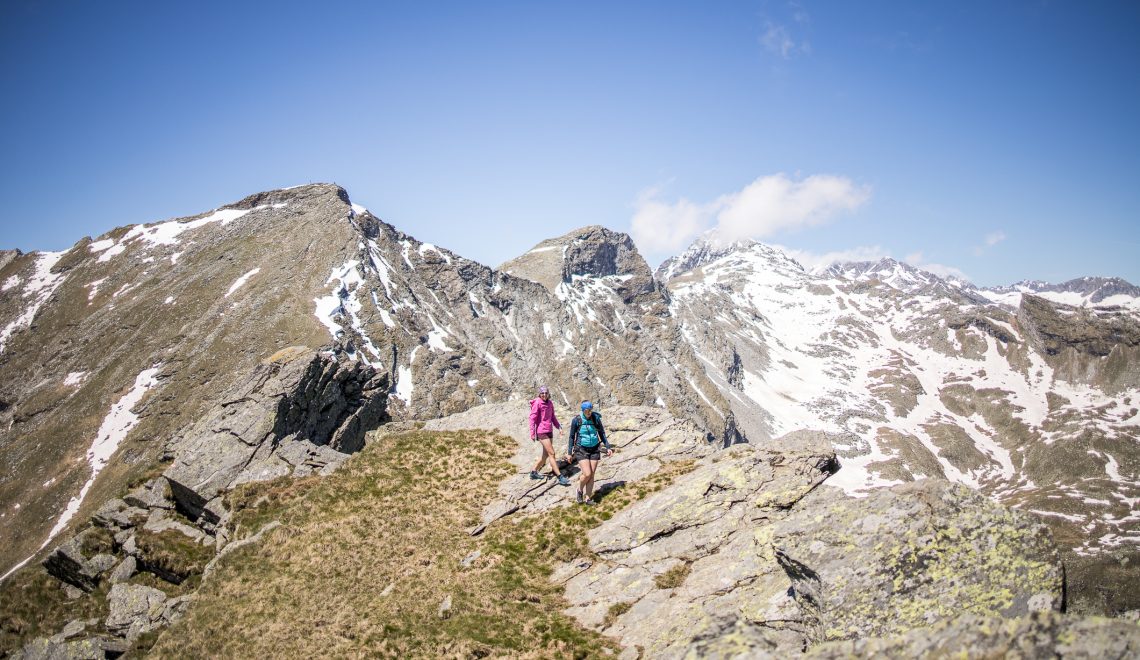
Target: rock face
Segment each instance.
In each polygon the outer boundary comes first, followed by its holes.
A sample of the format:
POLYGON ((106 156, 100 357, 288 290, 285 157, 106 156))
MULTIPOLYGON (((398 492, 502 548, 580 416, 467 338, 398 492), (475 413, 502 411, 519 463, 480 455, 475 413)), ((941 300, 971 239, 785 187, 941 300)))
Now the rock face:
POLYGON ((211 522, 218 522, 216 507, 208 506, 211 501, 240 483, 265 480, 290 474, 301 476, 333 469, 364 445, 364 433, 384 420, 388 377, 369 366, 328 352, 321 353, 297 347, 285 350, 256 368, 247 381, 238 385, 199 422, 174 439, 176 458, 164 475, 181 510, 194 519, 204 516, 211 522))

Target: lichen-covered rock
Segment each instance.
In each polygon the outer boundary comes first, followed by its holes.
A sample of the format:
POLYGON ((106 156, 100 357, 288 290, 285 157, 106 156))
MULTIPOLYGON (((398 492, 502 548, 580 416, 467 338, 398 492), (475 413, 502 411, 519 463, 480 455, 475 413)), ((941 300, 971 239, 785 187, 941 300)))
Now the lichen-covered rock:
POLYGON ((876 491, 859 500, 826 492, 803 502, 793 514, 773 527, 772 541, 778 561, 792 580, 795 598, 809 626, 809 639, 814 642, 888 635, 928 625, 966 613, 998 617, 1019 617, 1033 612, 1061 609, 1063 572, 1049 529, 1036 518, 1007 508, 961 485, 930 479, 876 491))
POLYGON ((83 639, 64 641, 53 638, 38 638, 31 641, 13 655, 11 660, 102 660, 123 655, 130 648, 124 640, 104 636, 94 636, 83 639))
POLYGON ((105 621, 106 630, 131 640, 153 629, 162 622, 167 596, 160 590, 140 585, 121 583, 113 586, 107 597, 109 613, 105 621))
POLYGON ((148 480, 144 485, 135 488, 124 497, 123 501, 128 505, 146 510, 161 509, 173 509, 174 505, 168 481, 160 478, 148 480))
POLYGON ((608 625, 606 633, 618 637, 627 648, 639 647, 650 657, 680 657, 698 647, 709 654, 738 622, 765 624, 764 643, 784 649, 802 648, 804 641, 799 609, 788 595, 790 580, 778 566, 770 546, 770 521, 781 517, 834 470, 834 455, 827 435, 813 432, 797 432, 763 444, 737 445, 705 458, 696 470, 680 477, 672 485, 616 514, 590 534, 590 549, 599 555, 597 562, 576 561, 555 571, 556 580, 564 581, 571 614, 588 626, 608 625))
POLYGON ((120 530, 129 528, 146 519, 148 513, 146 509, 131 505, 122 499, 115 498, 104 503, 92 517, 92 523, 113 530, 120 530))
POLYGON ((1064 615, 1053 612, 1039 612, 1029 616, 1012 619, 997 619, 968 615, 934 626, 915 629, 895 637, 859 639, 826 643, 810 649, 806 656, 815 660, 852 660, 888 657, 897 658, 957 657, 980 658, 1063 658, 1077 660, 1119 659, 1140 657, 1140 626, 1136 622, 1093 617, 1085 618, 1064 615))

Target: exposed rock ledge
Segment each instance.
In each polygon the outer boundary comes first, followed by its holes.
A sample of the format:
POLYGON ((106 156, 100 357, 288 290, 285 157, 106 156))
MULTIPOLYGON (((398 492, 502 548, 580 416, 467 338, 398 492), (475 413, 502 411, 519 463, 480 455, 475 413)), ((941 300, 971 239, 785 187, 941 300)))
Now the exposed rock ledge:
POLYGON ((833 488, 818 488, 834 467, 834 453, 826 434, 800 431, 761 445, 739 445, 704 459, 701 466, 667 488, 615 515, 590 534, 592 556, 564 565, 553 578, 564 582, 571 615, 620 639, 630 656, 677 657, 746 653, 796 654, 825 641, 892 635, 952 619, 964 613, 1007 619, 1062 607, 1063 573, 1050 533, 1037 519, 1008 509, 961 486, 938 480, 921 481, 854 499, 833 488))

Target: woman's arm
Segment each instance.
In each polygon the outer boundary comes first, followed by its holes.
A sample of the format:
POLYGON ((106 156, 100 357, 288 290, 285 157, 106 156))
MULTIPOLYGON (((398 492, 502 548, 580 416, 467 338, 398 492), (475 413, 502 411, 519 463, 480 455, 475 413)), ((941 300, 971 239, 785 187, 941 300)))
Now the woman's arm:
POLYGON ((580 425, 580 419, 576 416, 570 426, 570 430, 568 436, 568 445, 567 454, 572 456, 574 447, 577 441, 580 425))

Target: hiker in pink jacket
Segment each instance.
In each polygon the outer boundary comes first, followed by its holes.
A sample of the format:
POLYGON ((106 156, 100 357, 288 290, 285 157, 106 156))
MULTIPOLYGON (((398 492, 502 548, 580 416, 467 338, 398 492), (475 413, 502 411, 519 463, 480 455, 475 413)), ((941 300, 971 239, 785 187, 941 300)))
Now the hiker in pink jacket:
POLYGON ((530 436, 532 441, 538 440, 542 446, 542 455, 536 463, 530 474, 531 479, 542 479, 547 478, 539 472, 547 462, 551 468, 553 476, 557 477, 559 485, 568 486, 570 482, 567 477, 561 475, 552 442, 554 428, 561 432, 561 425, 556 416, 547 386, 541 386, 537 397, 531 401, 531 410, 529 418, 529 426, 530 436))

